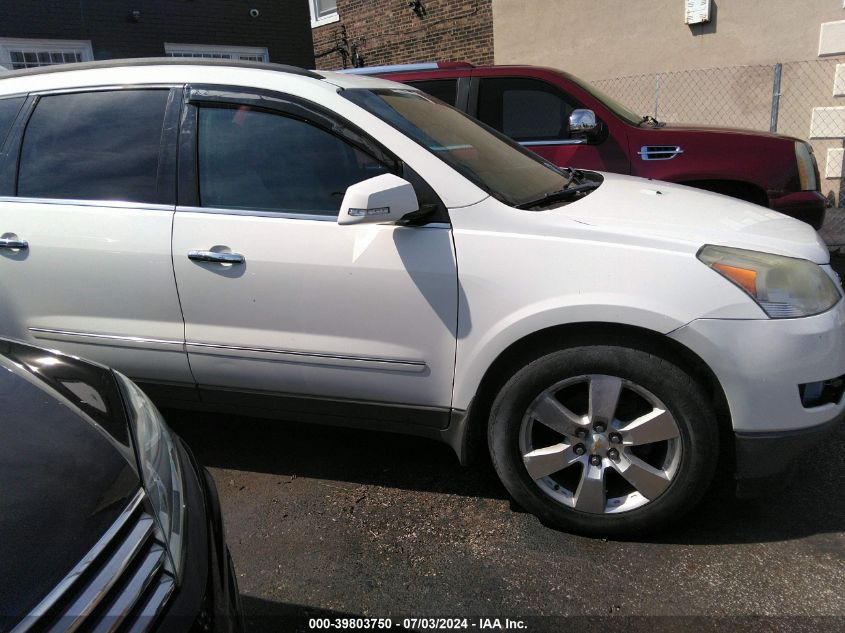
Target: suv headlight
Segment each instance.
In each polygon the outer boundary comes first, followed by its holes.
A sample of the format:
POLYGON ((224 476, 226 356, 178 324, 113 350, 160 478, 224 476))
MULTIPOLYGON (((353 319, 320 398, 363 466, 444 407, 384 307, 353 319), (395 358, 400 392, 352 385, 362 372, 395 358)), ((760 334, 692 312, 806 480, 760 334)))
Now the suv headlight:
POLYGON ((806 260, 747 250, 720 246, 706 245, 698 252, 698 258, 704 263, 743 290, 772 318, 789 318, 810 316, 824 312, 836 304, 841 296, 834 282, 817 264, 806 260))
POLYGON ((139 468, 145 490, 153 508, 156 520, 166 540, 172 571, 178 579, 181 575, 183 559, 184 490, 181 466, 175 442, 163 419, 153 403, 130 379, 115 371, 125 396, 139 468))

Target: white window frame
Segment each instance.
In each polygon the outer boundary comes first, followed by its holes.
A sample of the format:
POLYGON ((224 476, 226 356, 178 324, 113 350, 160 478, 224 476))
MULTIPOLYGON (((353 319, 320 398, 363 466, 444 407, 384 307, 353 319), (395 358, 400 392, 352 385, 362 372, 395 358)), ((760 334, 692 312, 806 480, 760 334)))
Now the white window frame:
POLYGON ((34 52, 70 52, 80 54, 81 61, 92 61, 94 57, 90 40, 35 39, 31 38, 10 38, 0 37, 0 70, 12 70, 11 51, 34 52))
POLYGON ((166 56, 176 56, 177 53, 201 54, 231 55, 230 59, 238 60, 238 55, 245 55, 261 57, 261 61, 265 62, 269 62, 269 55, 267 47, 257 47, 235 46, 192 44, 172 43, 165 42, 164 47, 166 56))
POLYGON ((336 9, 333 13, 327 14, 321 17, 319 14, 319 10, 318 6, 320 0, 308 0, 311 19, 311 25, 312 29, 339 21, 339 15, 336 9))

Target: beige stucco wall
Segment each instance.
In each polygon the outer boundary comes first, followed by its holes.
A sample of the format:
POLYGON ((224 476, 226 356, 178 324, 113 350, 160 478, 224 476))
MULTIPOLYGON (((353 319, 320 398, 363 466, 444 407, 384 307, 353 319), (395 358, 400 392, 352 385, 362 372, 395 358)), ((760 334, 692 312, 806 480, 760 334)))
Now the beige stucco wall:
POLYGON ((713 0, 711 23, 692 26, 684 24, 684 0, 493 0, 495 63, 500 64, 521 63, 547 65, 565 69, 590 80, 666 71, 808 60, 817 58, 821 23, 845 19, 842 0, 713 0))

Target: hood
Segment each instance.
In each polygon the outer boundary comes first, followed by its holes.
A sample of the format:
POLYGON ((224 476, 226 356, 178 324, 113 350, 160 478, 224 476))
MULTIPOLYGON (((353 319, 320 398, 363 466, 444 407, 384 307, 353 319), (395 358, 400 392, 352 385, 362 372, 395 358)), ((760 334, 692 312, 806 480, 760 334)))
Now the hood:
MULTIPOLYGON (((54 588, 101 538, 140 487, 131 452, 67 399, 28 369, 4 355, 0 355, 0 524, 0 556, 7 581, 0 583, 0 629, 21 619, 54 588)), ((51 360, 62 362, 44 351, 41 358, 46 365, 51 360)))
POLYGON ((608 173, 603 173, 604 181, 599 188, 579 201, 560 207, 555 211, 579 223, 610 233, 639 237, 644 245, 650 242, 672 242, 696 250, 706 244, 729 246, 801 258, 820 264, 829 263, 829 251, 816 231, 809 225, 766 208, 725 196, 676 184, 608 173))
POLYGON ((799 139, 781 134, 745 128, 737 128, 710 126, 689 124, 673 123, 667 123, 658 128, 643 127, 642 130, 650 130, 654 129, 667 131, 717 134, 734 135, 740 135, 744 136, 783 140, 791 142, 799 141, 804 142, 799 139))

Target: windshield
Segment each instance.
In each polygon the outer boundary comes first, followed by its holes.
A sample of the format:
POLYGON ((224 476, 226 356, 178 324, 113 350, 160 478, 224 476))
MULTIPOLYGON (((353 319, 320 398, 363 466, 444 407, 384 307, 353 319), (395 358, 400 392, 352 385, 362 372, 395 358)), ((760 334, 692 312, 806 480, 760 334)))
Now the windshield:
POLYGON ((633 125, 639 125, 643 120, 643 116, 637 114, 627 107, 594 86, 569 73, 561 72, 565 77, 593 96, 611 110, 619 117, 633 125))
POLYGON ((570 184, 571 178, 540 157, 528 151, 509 139, 434 98, 415 90, 391 89, 352 89, 341 91, 343 96, 382 119, 430 151, 470 180, 499 200, 512 206, 518 206, 541 198, 548 193, 560 191, 570 184))

